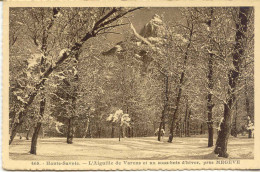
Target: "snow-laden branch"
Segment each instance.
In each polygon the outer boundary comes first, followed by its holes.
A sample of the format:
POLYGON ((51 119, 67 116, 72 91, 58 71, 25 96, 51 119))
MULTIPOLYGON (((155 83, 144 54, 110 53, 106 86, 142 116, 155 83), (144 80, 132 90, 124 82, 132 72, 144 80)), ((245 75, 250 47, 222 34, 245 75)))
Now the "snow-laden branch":
POLYGON ((152 48, 154 50, 155 49, 154 45, 153 45, 146 39, 136 32, 136 31, 132 23, 130 21, 130 28, 132 29, 135 36, 142 41, 152 48))

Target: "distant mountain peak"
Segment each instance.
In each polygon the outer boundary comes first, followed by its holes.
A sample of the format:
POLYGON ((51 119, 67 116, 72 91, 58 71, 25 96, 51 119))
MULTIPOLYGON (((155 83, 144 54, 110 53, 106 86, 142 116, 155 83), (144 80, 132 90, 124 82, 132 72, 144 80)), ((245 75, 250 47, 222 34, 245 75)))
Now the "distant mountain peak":
POLYGON ((140 35, 146 38, 151 37, 162 37, 164 36, 166 32, 165 25, 162 20, 162 19, 159 15, 155 14, 151 20, 144 26, 140 33, 140 35))
POLYGON ((161 17, 159 15, 155 14, 151 20, 149 21, 152 22, 156 23, 160 25, 161 24, 163 24, 161 17))

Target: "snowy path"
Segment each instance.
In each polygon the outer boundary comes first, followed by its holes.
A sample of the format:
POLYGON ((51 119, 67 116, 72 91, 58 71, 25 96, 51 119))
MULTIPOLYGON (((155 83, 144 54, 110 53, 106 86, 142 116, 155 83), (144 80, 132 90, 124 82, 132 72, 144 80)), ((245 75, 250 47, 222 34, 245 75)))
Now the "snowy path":
MULTIPOLYGON (((207 138, 197 137, 192 137, 174 138, 173 143, 167 143, 167 138, 164 138, 163 142, 156 141, 156 137, 144 137, 140 138, 123 138, 120 143, 117 138, 101 138, 89 139, 75 138, 73 144, 67 144, 65 138, 49 138, 39 139, 37 155, 31 155, 28 153, 30 148, 30 141, 22 140, 14 140, 13 144, 10 147, 10 159, 29 160, 109 160, 116 159, 121 160, 125 159, 156 160, 170 160, 193 159, 218 159, 212 152, 213 152, 214 147, 210 148, 207 147, 207 138)), ((228 147, 228 151, 230 155, 230 158, 243 159, 249 159, 253 158, 254 139, 244 138, 235 138, 231 137, 228 147)))

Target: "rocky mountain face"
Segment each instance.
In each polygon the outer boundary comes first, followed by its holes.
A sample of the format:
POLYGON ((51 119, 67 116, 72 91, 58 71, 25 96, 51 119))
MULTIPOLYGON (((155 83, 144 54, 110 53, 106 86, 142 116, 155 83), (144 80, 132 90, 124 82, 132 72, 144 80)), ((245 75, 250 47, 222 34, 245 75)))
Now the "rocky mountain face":
MULTIPOLYGON (((161 18, 159 15, 155 14, 151 20, 141 29, 140 35, 145 38, 150 42, 153 44, 160 44, 164 42, 167 35, 166 27, 161 18)), ((119 41, 114 47, 107 51, 102 53, 104 55, 114 55, 117 53, 122 52, 124 48, 123 47, 125 46, 121 46, 127 42, 121 41, 119 41)), ((142 44, 142 40, 138 40, 135 42, 137 46, 140 46, 142 44)))
POLYGON ((156 14, 155 14, 151 20, 143 27, 140 33, 140 35, 144 37, 144 38, 155 37, 163 38, 166 34, 166 30, 165 25, 162 20, 160 16, 156 14))
MULTIPOLYGON (((162 44, 166 42, 167 40, 167 35, 166 26, 159 15, 155 14, 151 20, 142 28, 139 35, 144 38, 152 44, 152 45, 157 46, 162 44)), ((128 42, 124 41, 120 41, 112 48, 102 53, 103 55, 108 56, 116 55, 119 59, 122 57, 122 52, 126 51, 124 47, 127 47, 128 42)), ((145 51, 147 50, 140 50, 135 56, 135 58, 143 63, 143 70, 144 74, 146 72, 149 65, 153 60, 153 58, 147 54, 149 53, 145 51)), ((139 47, 143 44, 146 44, 140 39, 136 38, 131 40, 137 47, 139 47)))

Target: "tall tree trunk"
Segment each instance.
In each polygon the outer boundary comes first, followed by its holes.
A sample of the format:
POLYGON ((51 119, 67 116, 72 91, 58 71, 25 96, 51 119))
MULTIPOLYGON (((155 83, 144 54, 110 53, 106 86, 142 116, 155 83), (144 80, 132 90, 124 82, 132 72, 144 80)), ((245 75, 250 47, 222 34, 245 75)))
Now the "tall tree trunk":
MULTIPOLYGON (((250 106, 248 94, 247 82, 245 78, 245 99, 246 101, 245 102, 247 115, 249 119, 248 122, 249 125, 249 121, 252 120, 252 117, 250 113, 250 106)), ((252 138, 252 130, 250 129, 248 129, 248 138, 252 138)))
MULTIPOLYGON (((214 106, 212 99, 212 92, 214 84, 213 83, 213 54, 211 53, 209 53, 208 64, 208 73, 207 77, 208 83, 208 87, 209 91, 207 97, 207 107, 208 119, 207 123, 208 127, 208 147, 212 147, 213 145, 213 136, 214 132, 213 127, 213 120, 212 122, 213 117, 212 110, 214 106)), ((210 8, 210 10, 211 16, 207 23, 208 27, 211 28, 211 26, 213 15, 213 8, 210 8)), ((213 50, 212 45, 212 34, 210 31, 208 38, 209 36, 210 42, 210 51, 212 51, 213 50)))
POLYGON ((128 128, 128 136, 130 139, 131 135, 131 127, 130 126, 126 127, 128 128))
POLYGON ((162 140, 161 139, 161 133, 162 125, 162 121, 161 121, 159 126, 158 135, 158 141, 162 140))
POLYGON ((13 126, 10 136, 9 145, 12 143, 17 133, 17 132, 21 126, 22 122, 17 123, 16 121, 13 125, 13 126))
POLYGON ((187 130, 187 136, 190 137, 190 118, 191 114, 191 110, 190 108, 187 118, 187 128, 186 126, 187 130))
POLYGON ((84 138, 88 137, 87 136, 88 131, 89 127, 90 120, 89 119, 89 118, 87 118, 86 122, 85 126, 86 124, 85 129, 85 131, 83 137, 84 138))
POLYGON ((16 116, 16 112, 15 114, 16 110, 14 110, 14 111, 9 113, 9 117, 13 118, 12 119, 10 124, 9 122, 10 127, 9 128, 10 139, 9 140, 9 144, 11 144, 15 136, 14 134, 14 136, 11 135, 15 133, 16 134, 17 131, 16 132, 13 133, 12 130, 13 132, 14 127, 17 129, 15 130, 19 129, 16 127, 15 126, 15 124, 18 124, 15 122, 16 116))
POLYGON ((161 132, 162 128, 163 128, 165 132, 165 118, 167 111, 169 98, 168 91, 169 82, 168 79, 169 79, 167 74, 164 74, 165 92, 164 90, 165 95, 164 106, 162 113, 161 120, 159 127, 158 136, 158 141, 162 140, 161 139, 161 132))
POLYGON ((16 122, 14 122, 15 120, 16 115, 15 111, 16 113, 16 108, 11 112, 9 112, 9 118, 11 118, 11 122, 9 122, 9 134, 11 134, 10 131, 12 131, 14 123, 16 122))
POLYGON ((185 122, 183 122, 182 127, 182 134, 185 138, 185 122))
POLYGON ((46 137, 45 136, 45 130, 43 126, 42 128, 42 138, 46 137))
POLYGON ((99 123, 98 128, 98 138, 101 138, 101 127, 99 123))
MULTIPOLYGON (((56 13, 57 15, 59 11, 59 9, 57 8, 53 8, 53 17, 51 21, 48 26, 44 29, 42 37, 42 41, 41 49, 43 53, 43 55, 41 58, 40 65, 40 69, 41 73, 43 73, 45 72, 46 62, 46 56, 48 55, 47 50, 47 46, 48 34, 49 29, 53 26, 56 13)), ((38 139, 39 132, 41 128, 41 122, 38 122, 33 134, 30 153, 32 154, 36 154, 37 139, 38 139)), ((44 93, 41 94, 42 98, 40 102, 40 117, 43 118, 45 109, 46 99, 44 93)), ((38 88, 44 90, 43 84, 38 88)), ((37 40, 35 40, 36 47, 38 45, 37 40)), ((42 137, 44 137, 44 130, 42 129, 43 134, 42 137)), ((44 76, 40 76, 40 79, 44 78, 42 77, 44 76)))
POLYGON ((36 156, 37 147, 37 143, 38 137, 41 127, 42 123, 40 122, 38 122, 34 130, 34 131, 31 142, 31 147, 30 154, 35 154, 36 156))
POLYGON ((165 124, 166 126, 165 122, 165 118, 164 121, 161 122, 163 122, 162 125, 163 130, 165 131, 166 128, 165 124))
MULTIPOLYGON (((172 118, 170 129, 170 133, 169 137, 168 142, 172 142, 173 137, 174 133, 174 129, 176 125, 177 115, 178 110, 181 97, 182 92, 182 88, 180 86, 178 93, 178 95, 176 101, 176 105, 173 113, 172 118)), ((181 82, 179 83, 182 83, 184 79, 184 72, 182 72, 181 77, 181 82)))
POLYGON ((234 49, 233 58, 233 62, 234 70, 233 68, 229 70, 228 77, 229 84, 228 95, 228 99, 227 103, 224 104, 224 118, 222 126, 221 124, 221 129, 218 136, 218 141, 216 145, 215 152, 216 153, 221 157, 228 157, 227 150, 227 144, 231 129, 232 109, 232 107, 236 99, 235 93, 236 87, 238 80, 240 68, 242 57, 244 53, 243 41, 245 40, 245 34, 247 31, 248 18, 247 17, 249 13, 249 7, 240 7, 239 10, 239 14, 238 18, 240 22, 236 24, 236 35, 235 39, 236 43, 234 49))
POLYGON ((124 138, 125 136, 125 131, 124 126, 121 126, 121 137, 124 138))
POLYGON ((224 119, 221 123, 220 125, 220 129, 217 140, 216 145, 214 152, 220 156, 218 157, 223 157, 227 158, 228 157, 227 150, 228 139, 231 131, 231 109, 230 109, 228 104, 224 104, 224 119))
POLYGON ((168 141, 169 142, 171 143, 173 138, 173 134, 176 122, 178 109, 179 109, 179 106, 182 94, 182 87, 184 80, 186 69, 188 57, 188 52, 191 45, 191 40, 193 33, 193 26, 194 28, 193 24, 191 24, 192 26, 191 30, 190 28, 189 38, 189 42, 186 48, 186 51, 184 55, 184 61, 183 68, 184 68, 181 74, 181 76, 179 82, 179 86, 177 94, 176 101, 173 114, 172 117, 172 119, 170 129, 170 133, 168 141))
MULTIPOLYGON (((73 143, 72 139, 73 141, 74 133, 74 119, 76 116, 76 104, 78 87, 77 86, 73 91, 73 96, 71 97, 72 99, 72 105, 73 111, 74 111, 72 115, 68 120, 68 125, 67 138, 67 142, 68 144, 72 144, 73 143)), ((74 78, 74 82, 77 82, 78 80, 78 75, 75 75, 74 78)), ((75 55, 76 60, 78 60, 79 53, 75 55)), ((68 85, 72 85, 69 83, 68 81, 68 85)), ((78 86, 78 82, 77 85, 78 86)))
POLYGON ((111 138, 114 138, 115 127, 115 123, 113 121, 112 123, 112 129, 111 134, 111 138))
POLYGON ((188 111, 188 103, 186 103, 185 117, 184 120, 184 134, 186 138, 187 136, 187 125, 188 111))
MULTIPOLYGON (((37 122, 37 124, 34 130, 33 137, 32 135, 31 147, 30 154, 35 154, 36 156, 37 146, 37 141, 38 137, 41 127, 42 123, 41 122, 37 122)), ((45 96, 40 102, 40 117, 42 118, 44 114, 46 101, 46 100, 45 96)))
POLYGON ((68 144, 72 144, 73 142, 73 133, 74 135, 73 130, 73 118, 69 118, 68 121, 68 125, 67 138, 67 142, 68 144))
POLYGON ((179 137, 182 137, 182 124, 180 119, 179 124, 179 137))
POLYGON ((89 127, 88 134, 89 138, 92 138, 92 131, 91 127, 89 127))
POLYGON ((119 123, 119 133, 118 131, 119 135, 118 133, 119 137, 119 142, 121 138, 121 127, 119 123))
POLYGON ((29 133, 30 135, 31 128, 29 128, 26 135, 26 140, 29 140, 29 133))
MULTIPOLYGON (((73 90, 73 94, 70 98, 72 99, 71 105, 72 104, 73 111, 74 111, 72 115, 68 120, 68 125, 67 138, 67 142, 68 144, 72 144, 73 143, 74 131, 74 119, 76 116, 76 107, 78 92, 77 94, 78 88, 78 82, 79 78, 78 74, 75 74, 73 77, 73 81, 70 82, 75 82, 76 88, 75 86, 73 90)), ((75 70, 79 69, 78 68, 78 64, 79 58, 81 52, 79 51, 77 51, 74 55, 75 60, 74 63, 75 70)), ((69 82, 65 79, 63 79, 63 81, 67 86, 71 86, 71 83, 69 82)))
POLYGON ((209 121, 208 124, 208 147, 212 147, 213 145, 213 138, 214 134, 213 125, 213 121, 209 121))
POLYGON ((235 104, 236 108, 234 120, 233 127, 231 130, 231 135, 235 137, 237 137, 237 123, 238 111, 237 100, 236 102, 236 106, 235 104))
POLYGON ((250 128, 248 131, 248 138, 252 138, 252 130, 250 128))

